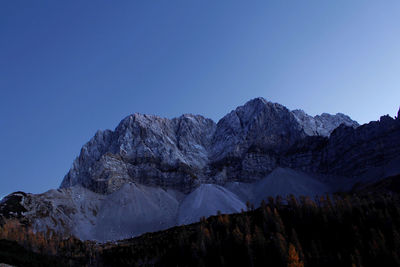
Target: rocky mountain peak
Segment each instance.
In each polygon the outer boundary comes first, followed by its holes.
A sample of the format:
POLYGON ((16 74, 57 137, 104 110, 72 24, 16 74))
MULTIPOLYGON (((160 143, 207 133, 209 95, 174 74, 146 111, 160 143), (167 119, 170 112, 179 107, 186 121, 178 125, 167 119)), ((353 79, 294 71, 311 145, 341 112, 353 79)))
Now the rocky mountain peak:
POLYGON ((279 104, 270 102, 262 98, 256 98, 249 101, 244 105, 237 108, 224 117, 218 122, 216 131, 213 140, 213 144, 212 159, 216 161, 221 160, 225 157, 240 157, 251 147, 258 147, 264 150, 282 148, 294 142, 295 140, 304 136, 295 118, 287 108, 279 104))
POLYGON ((335 128, 336 129, 339 125, 344 124, 347 126, 354 127, 354 128, 359 126, 359 124, 348 116, 341 113, 337 113, 333 115, 326 113, 322 113, 321 115, 317 115, 313 117, 307 114, 302 110, 293 110, 292 112, 306 134, 310 136, 316 135, 321 136, 329 136, 335 128))
POLYGON ((359 125, 343 114, 330 115, 326 113, 312 118, 303 111, 291 111, 283 106, 260 97, 251 100, 232 111, 216 123, 200 115, 187 114, 171 119, 137 113, 125 117, 114 130, 98 131, 90 141, 84 145, 79 156, 61 184, 61 188, 80 185, 95 192, 108 194, 117 190, 124 184, 130 182, 173 188, 183 192, 190 192, 200 184, 207 182, 222 184, 229 180, 260 179, 278 166, 278 155, 307 135, 329 135, 331 131, 342 123, 353 125, 359 125))
POLYGON ((400 120, 400 107, 397 114, 397 119, 400 120))
POLYGON ((161 230, 178 224, 195 222, 202 216, 215 215, 218 210, 224 213, 238 212, 245 207, 247 201, 257 205, 267 196, 286 195, 291 194, 312 196, 334 192, 348 191, 356 184, 363 184, 400 173, 400 120, 385 116, 376 121, 360 126, 346 115, 339 113, 332 115, 325 113, 313 117, 300 110, 291 111, 282 105, 270 102, 262 98, 256 98, 237 108, 222 118, 218 123, 199 115, 187 114, 171 119, 137 113, 125 117, 114 130, 98 131, 91 140, 84 145, 58 190, 52 190, 38 195, 18 193, 9 196, 0 202, 0 219, 7 218, 29 221, 35 231, 46 231, 50 229, 68 235, 73 234, 82 239, 92 239, 100 241, 113 240, 135 236, 145 232, 161 230))
POLYGON ((79 157, 75 160, 73 166, 62 182, 61 188, 77 185, 82 185, 96 192, 111 193, 130 180, 152 185, 176 186, 185 191, 184 184, 190 184, 195 181, 181 182, 185 179, 190 180, 194 177, 200 176, 203 169, 208 162, 208 149, 216 127, 214 122, 199 115, 186 114, 174 119, 163 118, 158 116, 135 113, 124 118, 114 130, 98 131, 94 137, 84 146, 79 157))

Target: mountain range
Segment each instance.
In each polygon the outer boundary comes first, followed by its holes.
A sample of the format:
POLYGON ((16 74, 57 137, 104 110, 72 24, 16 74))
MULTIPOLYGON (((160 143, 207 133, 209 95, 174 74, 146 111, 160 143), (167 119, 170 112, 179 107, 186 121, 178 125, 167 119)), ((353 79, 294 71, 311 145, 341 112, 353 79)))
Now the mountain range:
POLYGON ((73 235, 83 240, 109 241, 123 239, 180 225, 196 222, 202 217, 223 213, 235 213, 247 209, 249 205, 258 206, 264 198, 280 195, 312 196, 344 192, 364 187, 388 177, 400 174, 400 119, 383 116, 378 120, 362 125, 343 114, 330 115, 326 113, 313 117, 300 110, 291 111, 282 105, 270 102, 262 98, 256 98, 233 110, 216 123, 199 115, 186 114, 176 118, 170 119, 136 113, 123 119, 114 130, 99 131, 84 145, 58 189, 53 189, 41 194, 32 194, 21 192, 11 193, 0 202, 0 223, 14 218, 37 231, 44 232, 50 229, 64 236, 73 235))

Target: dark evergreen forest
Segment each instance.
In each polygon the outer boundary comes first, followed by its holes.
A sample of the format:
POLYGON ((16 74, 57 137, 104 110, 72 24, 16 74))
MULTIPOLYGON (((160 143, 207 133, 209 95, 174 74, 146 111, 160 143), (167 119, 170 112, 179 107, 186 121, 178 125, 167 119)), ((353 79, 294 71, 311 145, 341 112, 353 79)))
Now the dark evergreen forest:
POLYGON ((400 266, 400 202, 399 185, 400 177, 393 177, 352 193, 318 197, 313 199, 309 197, 268 197, 256 210, 248 204, 248 210, 241 213, 228 215, 224 214, 201 219, 199 223, 176 227, 163 231, 145 234, 136 238, 102 244, 80 241, 72 237, 68 238, 60 237, 49 231, 45 233, 33 233, 28 226, 14 221, 3 221, 0 233, 0 262, 26 266, 63 266, 71 266, 366 266, 400 266))

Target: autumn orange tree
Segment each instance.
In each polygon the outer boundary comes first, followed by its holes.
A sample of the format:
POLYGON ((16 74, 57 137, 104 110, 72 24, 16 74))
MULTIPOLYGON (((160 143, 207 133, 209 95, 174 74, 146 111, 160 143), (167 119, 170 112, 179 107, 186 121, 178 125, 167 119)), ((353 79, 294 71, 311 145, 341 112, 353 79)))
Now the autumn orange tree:
POLYGON ((295 246, 291 243, 289 244, 288 259, 288 267, 304 267, 304 263, 300 260, 299 255, 295 248, 295 246))

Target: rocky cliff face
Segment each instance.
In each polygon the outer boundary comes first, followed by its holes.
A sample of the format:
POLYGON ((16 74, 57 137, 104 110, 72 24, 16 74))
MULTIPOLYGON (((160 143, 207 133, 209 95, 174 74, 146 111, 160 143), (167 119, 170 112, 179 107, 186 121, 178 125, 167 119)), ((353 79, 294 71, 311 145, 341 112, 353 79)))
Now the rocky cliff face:
POLYGON ((318 136, 322 136, 329 137, 333 130, 342 124, 355 128, 359 126, 357 122, 352 120, 350 117, 341 113, 337 113, 336 115, 333 115, 325 113, 313 117, 307 114, 302 110, 293 110, 292 112, 295 116, 296 119, 306 134, 311 136, 315 135, 318 136))
POLYGON ((62 182, 61 188, 77 185, 81 185, 95 192, 102 193, 111 193, 118 189, 124 184, 130 181, 134 181, 144 184, 175 188, 186 192, 200 182, 208 162, 208 152, 216 126, 214 122, 201 116, 185 115, 171 120, 149 115, 135 114, 123 119, 114 131, 99 131, 82 149, 79 157, 74 161, 73 166, 62 182))
POLYGON ((118 190, 125 182, 134 181, 143 184, 175 189, 187 193, 203 183, 212 183, 223 184, 229 181, 252 181, 259 180, 279 165, 279 155, 307 135, 328 135, 334 126, 343 123, 353 126, 358 124, 343 114, 331 115, 325 114, 313 118, 302 112, 296 111, 292 112, 281 105, 269 102, 262 98, 256 98, 239 107, 224 117, 216 124, 212 120, 188 114, 172 120, 149 115, 135 114, 123 119, 115 130, 99 131, 82 149, 79 157, 74 161, 73 166, 62 182, 61 188, 77 185, 81 185, 95 192, 108 194, 118 190), (317 125, 315 131, 311 130, 310 121, 317 125))
POLYGON ((284 106, 274 103, 269 102, 262 98, 258 98, 248 102, 243 106, 239 107, 221 119, 218 123, 212 142, 213 146, 210 152, 210 159, 211 175, 217 183, 224 183, 228 181, 238 181, 249 182, 259 180, 278 166, 278 155, 299 140, 305 137, 306 135, 297 122, 294 115, 284 106))
POLYGON ((113 130, 98 131, 95 135, 82 149, 59 189, 36 195, 19 192, 6 197, 0 204, 0 221, 15 218, 39 231, 44 231, 48 228, 67 235, 72 234, 82 239, 110 240, 134 236, 145 232, 163 229, 179 224, 197 221, 199 216, 215 215, 218 209, 224 213, 240 211, 248 200, 256 205, 265 197, 278 194, 315 195, 350 189, 356 183, 367 183, 376 179, 400 174, 400 120, 384 116, 379 121, 360 126, 343 114, 330 115, 326 114, 312 117, 299 110, 291 111, 281 105, 269 102, 262 98, 256 98, 230 112, 217 123, 201 116, 188 114, 172 119, 161 118, 157 116, 136 114, 127 117, 113 130))
POLYGON ((292 168, 316 173, 335 174, 350 177, 366 176, 367 177, 385 177, 393 175, 400 171, 400 120, 392 118, 388 116, 382 116, 379 121, 374 121, 356 128, 342 125, 335 129, 330 136, 330 138, 318 137, 309 137, 299 142, 288 150, 283 157, 282 164, 292 168))

